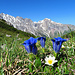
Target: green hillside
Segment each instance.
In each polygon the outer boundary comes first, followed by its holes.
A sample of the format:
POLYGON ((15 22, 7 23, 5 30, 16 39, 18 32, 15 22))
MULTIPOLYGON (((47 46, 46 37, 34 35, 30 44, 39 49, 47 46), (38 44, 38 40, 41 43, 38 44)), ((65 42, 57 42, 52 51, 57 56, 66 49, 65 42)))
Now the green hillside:
POLYGON ((45 48, 42 48, 39 41, 36 44, 38 53, 35 55, 32 53, 28 54, 23 45, 21 45, 24 41, 30 39, 28 38, 32 37, 36 38, 38 36, 35 36, 29 33, 23 32, 14 28, 14 27, 8 25, 4 20, 0 20, 0 75, 74 75, 75 73, 75 51, 74 53, 75 49, 75 31, 72 31, 72 32, 62 36, 62 38, 66 39, 68 38, 70 39, 62 44, 63 46, 64 44, 64 48, 61 48, 59 53, 55 54, 53 48, 52 42, 51 39, 53 38, 50 38, 46 37, 45 48), (46 65, 45 62, 45 57, 50 55, 54 56, 56 56, 56 59, 54 60, 59 60, 52 66, 46 65), (10 35, 9 37, 6 35, 10 35))
POLYGON ((67 38, 71 38, 75 37, 75 31, 71 31, 71 32, 66 34, 62 36, 62 38, 66 37, 67 38))
POLYGON ((5 20, 2 20, 0 19, 0 42, 3 42, 5 38, 8 41, 12 40, 12 38, 15 38, 18 35, 18 38, 25 38, 25 39, 28 39, 29 37, 36 37, 33 34, 30 34, 30 33, 24 32, 20 30, 17 30, 17 29, 7 24, 5 21, 5 20), (11 35, 11 38, 8 37, 6 37, 6 33, 7 35, 11 35), (19 34, 19 35, 18 34, 19 34))

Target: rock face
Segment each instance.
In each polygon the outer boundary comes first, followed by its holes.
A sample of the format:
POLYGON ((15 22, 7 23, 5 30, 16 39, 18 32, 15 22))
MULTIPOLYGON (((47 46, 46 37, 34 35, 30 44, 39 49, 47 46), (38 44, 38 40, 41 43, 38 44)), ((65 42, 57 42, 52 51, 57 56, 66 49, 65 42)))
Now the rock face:
POLYGON ((62 33, 63 34, 67 32, 68 31, 69 31, 68 25, 72 30, 75 30, 75 26, 73 25, 65 24, 57 23, 53 21, 50 19, 46 18, 43 20, 37 22, 33 22, 32 20, 27 18, 23 19, 22 17, 17 16, 16 18, 7 14, 1 13, 0 15, 0 19, 4 19, 8 24, 14 26, 12 27, 19 29, 17 30, 22 30, 22 31, 31 33, 38 36, 46 36, 51 37, 49 36, 53 37, 58 35, 58 33, 61 34, 62 33))

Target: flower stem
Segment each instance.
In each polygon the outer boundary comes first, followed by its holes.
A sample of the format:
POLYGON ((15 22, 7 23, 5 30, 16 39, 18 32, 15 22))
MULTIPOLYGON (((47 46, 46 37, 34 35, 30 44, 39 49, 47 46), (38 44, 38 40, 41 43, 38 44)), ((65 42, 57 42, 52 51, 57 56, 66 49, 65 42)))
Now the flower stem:
POLYGON ((44 48, 42 48, 44 54, 45 51, 44 48))
POLYGON ((32 60, 33 60, 33 54, 30 53, 29 55, 29 59, 32 60))
POLYGON ((54 50, 54 55, 56 59, 57 55, 57 54, 54 50))

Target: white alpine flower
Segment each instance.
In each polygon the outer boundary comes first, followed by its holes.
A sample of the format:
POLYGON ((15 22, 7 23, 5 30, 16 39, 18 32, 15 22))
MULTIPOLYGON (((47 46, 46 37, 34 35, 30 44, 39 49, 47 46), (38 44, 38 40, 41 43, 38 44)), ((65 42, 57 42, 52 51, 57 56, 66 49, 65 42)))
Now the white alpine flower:
POLYGON ((49 56, 49 59, 47 56, 45 59, 46 63, 44 64, 52 65, 52 67, 54 63, 58 61, 54 59, 56 58, 53 56, 54 57, 49 56))
POLYGON ((63 44, 61 48, 65 48, 65 46, 63 44))

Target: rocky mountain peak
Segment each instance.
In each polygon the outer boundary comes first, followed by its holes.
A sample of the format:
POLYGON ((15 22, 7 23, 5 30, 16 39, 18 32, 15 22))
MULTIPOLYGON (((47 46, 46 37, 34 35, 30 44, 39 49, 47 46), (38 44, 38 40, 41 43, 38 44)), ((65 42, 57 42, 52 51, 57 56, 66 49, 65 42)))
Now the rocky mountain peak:
POLYGON ((8 23, 19 30, 23 30, 22 31, 31 33, 38 36, 49 36, 47 37, 53 36, 57 36, 59 32, 60 35, 60 33, 64 34, 65 32, 69 31, 68 26, 73 30, 75 30, 75 26, 73 25, 63 24, 55 22, 50 19, 46 18, 37 22, 33 22, 32 20, 27 18, 23 19, 22 17, 17 16, 16 18, 12 16, 7 14, 1 13, 0 15, 0 19, 2 19, 6 20, 7 24, 8 23))
POLYGON ((51 19, 45 18, 44 21, 51 21, 51 19))

